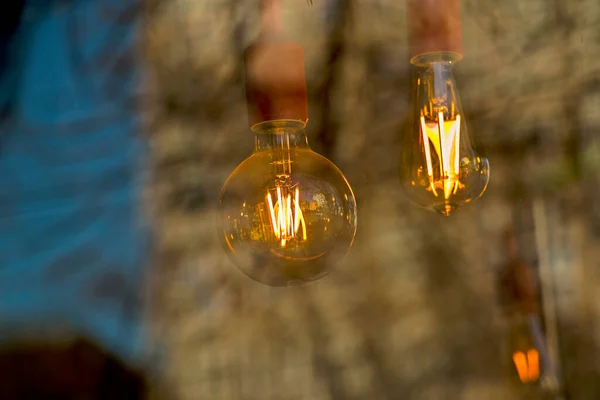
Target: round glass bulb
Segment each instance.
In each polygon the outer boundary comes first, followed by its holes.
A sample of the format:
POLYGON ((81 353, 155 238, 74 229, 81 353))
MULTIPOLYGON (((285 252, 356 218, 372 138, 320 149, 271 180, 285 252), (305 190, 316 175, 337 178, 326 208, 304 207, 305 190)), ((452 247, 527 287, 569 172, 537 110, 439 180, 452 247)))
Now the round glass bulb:
POLYGON ((220 194, 218 212, 220 237, 230 258, 241 271, 252 279, 271 286, 289 286, 316 280, 330 273, 338 262, 345 256, 353 242, 357 224, 357 215, 354 195, 342 172, 330 161, 310 149, 302 129, 305 124, 295 121, 270 121, 255 128, 255 146, 253 154, 239 165, 227 179, 220 194))

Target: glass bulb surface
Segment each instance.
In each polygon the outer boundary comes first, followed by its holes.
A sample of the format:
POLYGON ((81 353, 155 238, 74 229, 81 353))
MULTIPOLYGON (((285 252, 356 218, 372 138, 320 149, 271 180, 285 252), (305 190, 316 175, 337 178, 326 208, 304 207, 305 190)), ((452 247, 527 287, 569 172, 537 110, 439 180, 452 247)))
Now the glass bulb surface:
POLYGON ((316 280, 328 274, 347 253, 353 242, 357 224, 356 206, 353 192, 340 170, 330 161, 311 150, 299 123, 292 121, 272 121, 262 126, 255 136, 255 148, 253 154, 239 165, 228 178, 221 191, 218 212, 220 236, 225 248, 235 265, 250 278, 270 286, 288 286, 316 280))
POLYGON ((487 188, 490 173, 488 160, 477 155, 467 133, 465 120, 452 72, 453 60, 445 53, 431 53, 413 59, 416 71, 413 77, 412 101, 413 109, 410 125, 405 133, 402 148, 400 174, 404 191, 411 200, 420 206, 434 210, 444 215, 449 215, 458 208, 480 197, 487 188))

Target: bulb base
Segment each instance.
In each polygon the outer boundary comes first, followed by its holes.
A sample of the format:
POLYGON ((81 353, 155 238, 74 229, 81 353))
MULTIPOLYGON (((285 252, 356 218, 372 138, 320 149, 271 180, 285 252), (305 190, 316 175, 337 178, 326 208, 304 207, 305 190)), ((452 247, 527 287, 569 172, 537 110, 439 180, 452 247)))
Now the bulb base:
POLYGON ((308 107, 304 61, 304 53, 301 45, 284 39, 259 41, 249 46, 244 53, 245 63, 246 96, 250 129, 267 121, 284 120, 298 121, 304 125, 308 122, 308 107))
POLYGON ((409 32, 409 47, 411 62, 416 64, 422 56, 431 53, 447 53, 450 58, 458 60, 462 58, 463 51, 459 0, 408 0, 407 21, 409 32))

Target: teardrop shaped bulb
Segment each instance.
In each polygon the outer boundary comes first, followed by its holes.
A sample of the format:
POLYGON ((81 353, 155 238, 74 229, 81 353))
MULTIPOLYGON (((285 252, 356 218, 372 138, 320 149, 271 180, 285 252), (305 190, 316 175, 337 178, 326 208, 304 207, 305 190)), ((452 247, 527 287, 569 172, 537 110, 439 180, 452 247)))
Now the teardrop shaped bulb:
POLYGON ((439 52, 422 55, 412 60, 415 70, 413 78, 412 99, 413 108, 408 129, 405 131, 402 146, 400 175, 404 191, 414 203, 447 216, 466 204, 480 197, 486 189, 489 181, 490 169, 488 160, 478 156, 468 135, 465 119, 452 73, 452 67, 455 60, 452 54, 439 52))

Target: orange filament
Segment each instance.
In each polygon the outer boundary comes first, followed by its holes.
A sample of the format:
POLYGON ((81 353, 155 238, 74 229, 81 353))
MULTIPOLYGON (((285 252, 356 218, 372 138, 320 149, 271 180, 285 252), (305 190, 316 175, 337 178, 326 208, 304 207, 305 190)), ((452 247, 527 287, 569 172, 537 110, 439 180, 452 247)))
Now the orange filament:
POLYGON ((297 236, 299 231, 301 231, 301 236, 303 241, 307 240, 306 225, 302 211, 300 207, 300 195, 298 186, 295 189, 293 200, 289 188, 277 186, 276 190, 277 194, 277 200, 274 205, 270 191, 267 194, 267 199, 273 232, 280 243, 281 247, 285 247, 288 241, 297 236))
POLYGON ((438 122, 426 122, 424 116, 421 116, 421 130, 427 167, 427 173, 429 177, 430 189, 436 197, 438 194, 437 189, 442 189, 444 193, 444 199, 446 200, 460 188, 459 176, 460 172, 459 168, 460 164, 460 122, 461 118, 458 114, 455 120, 444 121, 444 116, 442 112, 438 112, 438 122), (432 159, 432 150, 431 146, 433 146, 433 151, 438 156, 440 167, 439 178, 434 178, 434 171, 432 159))
POLYGON ((520 379, 524 383, 532 382, 536 381, 539 377, 540 372, 539 367, 539 352, 535 349, 531 349, 526 352, 527 353, 519 351, 514 353, 512 357, 520 379))

